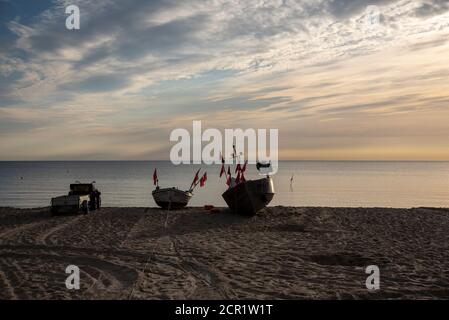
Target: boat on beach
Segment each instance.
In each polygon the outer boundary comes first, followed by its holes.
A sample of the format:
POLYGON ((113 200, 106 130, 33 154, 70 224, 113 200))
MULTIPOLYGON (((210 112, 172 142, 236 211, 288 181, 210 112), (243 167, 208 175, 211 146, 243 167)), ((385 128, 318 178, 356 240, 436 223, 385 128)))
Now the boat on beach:
POLYGON ((202 188, 207 180, 207 173, 204 173, 200 180, 199 175, 200 170, 197 171, 189 189, 185 191, 180 189, 176 187, 162 188, 159 187, 159 180, 157 174, 157 169, 154 170, 153 177, 154 185, 157 187, 152 191, 152 195, 154 200, 158 206, 164 209, 171 210, 180 209, 186 207, 193 196, 193 192, 199 183, 202 188))
MULTIPOLYGON (((269 174, 271 167, 271 162, 264 164, 257 162, 256 168, 261 174, 263 169, 263 171, 266 177, 255 180, 246 180, 244 175, 247 167, 248 161, 245 161, 243 165, 241 164, 239 158, 235 170, 236 178, 232 177, 230 166, 226 172, 225 167, 225 161, 222 155, 222 165, 220 175, 221 178, 225 173, 228 189, 221 195, 233 213, 248 216, 254 216, 271 202, 275 194, 273 181, 269 174)), ((234 146, 234 154, 232 155, 233 161, 237 158, 237 153, 234 146)))
POLYGON ((170 188, 156 188, 152 193, 154 200, 159 207, 170 210, 173 209, 180 209, 186 207, 193 196, 192 192, 180 190, 174 187, 170 188))
POLYGON ((221 195, 233 213, 249 216, 253 216, 268 205, 274 197, 274 185, 271 176, 266 177, 261 179, 244 181, 236 184, 236 179, 232 179, 231 186, 221 195))

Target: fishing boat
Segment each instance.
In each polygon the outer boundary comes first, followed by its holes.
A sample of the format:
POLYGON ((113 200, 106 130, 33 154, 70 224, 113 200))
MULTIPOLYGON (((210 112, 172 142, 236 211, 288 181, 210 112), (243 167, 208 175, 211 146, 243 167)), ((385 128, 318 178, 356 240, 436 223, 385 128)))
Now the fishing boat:
POLYGON ((186 207, 191 199, 193 195, 194 190, 199 183, 201 187, 203 187, 207 178, 207 173, 205 173, 200 180, 199 175, 200 170, 198 170, 191 185, 189 189, 185 191, 181 190, 176 187, 164 188, 159 188, 159 180, 157 174, 157 169, 155 169, 153 176, 154 184, 156 187, 152 194, 154 200, 159 207, 170 210, 179 209, 186 207))
POLYGON ((170 210, 173 209, 178 209, 186 207, 193 195, 192 192, 180 190, 174 187, 170 188, 156 188, 152 193, 154 200, 159 207, 170 210))
MULTIPOLYGON (((273 181, 269 174, 271 167, 271 162, 266 164, 258 162, 256 166, 257 170, 266 174, 265 178, 254 180, 246 180, 244 176, 247 167, 248 161, 244 162, 243 167, 240 163, 240 159, 237 160, 238 163, 235 170, 236 178, 232 177, 231 171, 229 165, 226 173, 225 167, 225 161, 222 155, 222 165, 220 175, 221 178, 225 173, 228 187, 228 189, 221 195, 233 213, 249 216, 254 216, 271 202, 275 194, 273 181)), ((232 155, 233 161, 238 157, 234 146, 233 145, 234 154, 232 155)))
POLYGON ((232 180, 231 185, 222 195, 223 198, 232 212, 242 215, 253 216, 268 205, 274 197, 274 186, 271 176, 266 177, 261 179, 244 181, 236 184, 236 179, 231 178, 232 180))

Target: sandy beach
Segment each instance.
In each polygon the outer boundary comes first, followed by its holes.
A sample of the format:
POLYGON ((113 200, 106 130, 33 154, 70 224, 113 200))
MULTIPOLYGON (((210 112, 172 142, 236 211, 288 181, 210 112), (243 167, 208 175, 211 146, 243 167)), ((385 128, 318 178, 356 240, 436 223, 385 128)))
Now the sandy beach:
POLYGON ((257 217, 248 218, 232 215, 225 208, 211 214, 202 208, 192 208, 168 213, 156 208, 105 208, 89 215, 51 217, 48 208, 34 209, 0 208, 0 299, 434 299, 449 298, 449 209, 420 208, 416 209, 306 208, 273 207, 264 209, 257 217), (381 290, 370 293, 365 286, 365 267, 372 264, 380 266, 381 290), (65 286, 65 268, 71 264, 77 265, 81 271, 81 290, 68 290, 65 286))

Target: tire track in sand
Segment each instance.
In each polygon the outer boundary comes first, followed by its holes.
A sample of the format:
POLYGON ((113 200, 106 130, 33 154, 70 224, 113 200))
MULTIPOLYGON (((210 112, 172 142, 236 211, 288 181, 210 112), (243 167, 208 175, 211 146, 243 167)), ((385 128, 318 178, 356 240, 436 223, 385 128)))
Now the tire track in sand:
POLYGON ((83 216, 77 216, 75 217, 74 217, 68 221, 63 222, 49 229, 45 232, 41 234, 36 237, 36 242, 39 244, 49 245, 53 245, 53 243, 49 242, 48 239, 50 237, 54 234, 80 221, 83 216))
POLYGON ((0 233, 0 241, 2 242, 5 240, 11 239, 14 235, 19 234, 24 231, 38 227, 48 222, 49 221, 44 221, 40 222, 34 222, 18 226, 0 233))
POLYGON ((235 299, 236 296, 233 290, 227 285, 226 276, 216 269, 202 263, 200 263, 195 259, 191 257, 187 257, 182 254, 180 248, 180 241, 175 237, 170 237, 169 241, 171 241, 174 250, 179 260, 179 268, 189 274, 202 283, 202 285, 198 288, 194 294, 199 293, 207 293, 207 295, 218 295, 218 299, 235 299))

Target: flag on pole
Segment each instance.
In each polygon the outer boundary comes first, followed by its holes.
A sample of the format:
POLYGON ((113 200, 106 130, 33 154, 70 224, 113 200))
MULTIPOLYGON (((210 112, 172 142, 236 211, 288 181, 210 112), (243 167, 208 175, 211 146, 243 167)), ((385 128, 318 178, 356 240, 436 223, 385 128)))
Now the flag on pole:
POLYGON ((241 172, 239 171, 237 175, 236 182, 235 180, 236 184, 239 184, 241 180, 241 172))
POLYGON ((225 167, 223 163, 221 168, 220 175, 220 179, 222 176, 225 172, 225 167))
POLYGON ((236 167, 235 172, 236 173, 241 171, 241 166, 239 162, 236 167))
POLYGON ((200 187, 204 187, 205 183, 207 180, 207 172, 205 172, 200 181, 200 187))
POLYGON ((158 178, 157 173, 157 169, 155 169, 153 175, 153 179, 154 185, 157 185, 158 178))
POLYGON ((228 188, 231 184, 231 175, 228 175, 228 177, 226 183, 228 186, 228 188))
MULTIPOLYGON (((229 165, 228 167, 226 177, 227 178, 226 183, 230 188, 231 185, 231 170, 229 165)), ((222 168, 223 170, 225 169, 223 168, 222 168)))
POLYGON ((200 170, 200 168, 196 173, 196 174, 192 183, 192 185, 194 185, 198 182, 199 178, 199 175, 198 177, 200 170))
POLYGON ((244 163, 244 164, 241 170, 243 174, 246 170, 246 169, 248 161, 246 159, 244 163))
POLYGON ((221 155, 221 161, 223 165, 225 164, 225 160, 222 154, 221 155))

